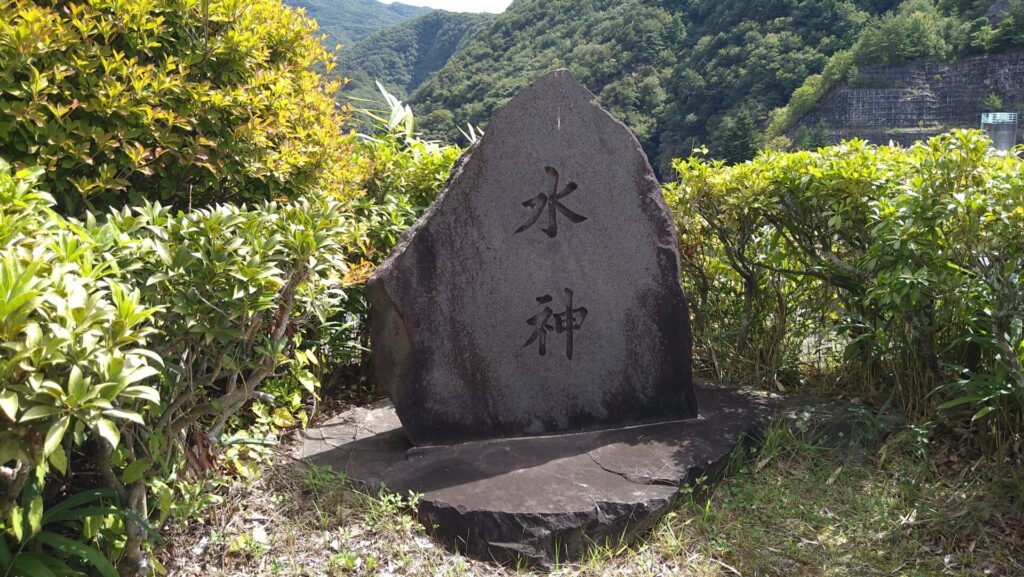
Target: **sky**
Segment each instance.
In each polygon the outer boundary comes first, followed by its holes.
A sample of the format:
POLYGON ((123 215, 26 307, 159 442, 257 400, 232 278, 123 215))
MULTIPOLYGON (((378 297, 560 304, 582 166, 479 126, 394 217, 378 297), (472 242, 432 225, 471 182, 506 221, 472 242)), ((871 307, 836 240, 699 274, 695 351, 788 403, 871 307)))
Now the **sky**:
MULTIPOLYGON (((510 5, 512 0, 399 0, 405 4, 420 6, 429 6, 433 8, 461 12, 482 12, 501 13, 510 5)), ((379 0, 387 4, 389 4, 396 0, 379 0)))

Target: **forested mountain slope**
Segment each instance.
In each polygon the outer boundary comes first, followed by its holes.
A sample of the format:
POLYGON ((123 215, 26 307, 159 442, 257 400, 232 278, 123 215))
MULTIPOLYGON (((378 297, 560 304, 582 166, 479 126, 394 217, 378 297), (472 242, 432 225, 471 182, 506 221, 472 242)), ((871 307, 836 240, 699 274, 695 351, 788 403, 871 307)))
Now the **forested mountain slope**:
POLYGON ((851 45, 872 16, 891 8, 898 0, 778 0, 752 3, 745 0, 692 0, 684 4, 668 0, 518 0, 485 31, 477 35, 442 68, 413 94, 412 101, 430 135, 453 139, 458 137, 457 124, 485 123, 494 110, 535 77, 556 67, 567 67, 598 96, 600 102, 631 127, 660 167, 697 144, 708 144, 718 158, 740 158, 748 155, 748 134, 758 133, 771 110, 783 105, 807 76, 819 72, 832 53, 851 45))
POLYGON ((413 96, 414 107, 421 115, 421 125, 432 135, 454 140, 459 134, 455 124, 486 124, 492 113, 520 89, 537 77, 555 68, 567 67, 646 142, 650 142, 658 115, 664 107, 667 96, 665 87, 676 63, 675 47, 682 42, 686 32, 681 19, 660 4, 635 0, 519 0, 450 60, 448 64, 421 86, 413 96))
POLYGON ((485 28, 494 20, 495 15, 486 13, 459 13, 436 10, 429 13, 374 33, 350 49, 343 49, 339 54, 339 69, 353 80, 346 89, 346 95, 358 97, 378 97, 373 81, 378 81, 403 100, 427 78, 446 64, 455 52, 468 43, 476 33, 485 28))
POLYGON ((430 12, 430 8, 413 6, 400 3, 384 4, 376 0, 284 0, 289 5, 306 9, 307 15, 316 19, 319 24, 321 32, 328 36, 323 45, 331 51, 336 45, 351 46, 377 31, 430 12))

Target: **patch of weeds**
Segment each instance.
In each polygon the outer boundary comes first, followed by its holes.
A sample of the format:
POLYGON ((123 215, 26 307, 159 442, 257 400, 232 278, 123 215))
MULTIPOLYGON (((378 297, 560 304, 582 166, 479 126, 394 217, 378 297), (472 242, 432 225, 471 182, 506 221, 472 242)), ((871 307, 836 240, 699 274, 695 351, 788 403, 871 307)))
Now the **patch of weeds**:
POLYGON ((889 441, 867 465, 859 468, 844 458, 843 452, 818 444, 810 432, 791 425, 778 425, 767 430, 760 450, 749 453, 738 451, 723 482, 709 487, 698 485, 674 513, 668 516, 652 531, 652 549, 670 559, 685 556, 687 566, 697 574, 705 574, 711 565, 720 565, 709 574, 778 575, 1000 575, 1022 574, 1018 559, 1024 559, 1019 540, 999 535, 998 518, 1020 508, 1020 492, 1015 499, 1017 509, 1006 500, 1015 485, 969 473, 969 467, 949 467, 941 455, 952 448, 935 445, 926 428, 909 428, 889 441))
POLYGON ((420 527, 416 517, 416 511, 421 495, 412 493, 405 497, 396 493, 392 493, 383 488, 376 498, 367 498, 364 502, 366 509, 365 523, 370 527, 387 532, 398 534, 407 534, 420 527))
POLYGON ((269 537, 267 535, 265 529, 259 527, 251 533, 247 532, 237 536, 228 547, 227 552, 230 555, 245 557, 252 559, 257 559, 264 556, 268 550, 269 537))
POLYGON ((374 572, 379 565, 379 559, 373 555, 363 556, 357 553, 349 551, 344 551, 332 555, 328 558, 327 569, 327 574, 332 576, 363 572, 374 572))
POLYGON ((622 533, 615 538, 609 538, 601 542, 589 541, 587 556, 580 562, 581 570, 595 572, 627 554, 640 554, 647 545, 641 544, 632 548, 624 539, 626 533, 622 533))
POLYGON ((211 512, 224 519, 222 526, 215 529, 220 537, 213 540, 209 529, 174 535, 175 551, 188 551, 189 555, 174 554, 170 549, 163 558, 174 577, 315 577, 366 576, 387 574, 414 577, 448 576, 453 577, 511 575, 506 570, 451 554, 437 545, 415 519, 419 495, 402 496, 384 491, 373 495, 363 492, 344 476, 326 468, 300 463, 289 457, 280 455, 255 483, 233 487, 224 506, 211 512))
POLYGON ((304 489, 314 494, 319 495, 342 488, 348 487, 348 479, 343 473, 337 472, 330 468, 314 464, 310 464, 306 470, 306 473, 302 480, 302 484, 304 489))

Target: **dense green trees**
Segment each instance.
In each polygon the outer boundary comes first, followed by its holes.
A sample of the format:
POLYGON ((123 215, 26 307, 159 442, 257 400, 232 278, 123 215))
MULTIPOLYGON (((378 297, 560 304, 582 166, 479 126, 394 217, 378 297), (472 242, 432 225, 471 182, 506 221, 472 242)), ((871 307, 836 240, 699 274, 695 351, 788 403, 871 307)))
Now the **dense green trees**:
POLYGON ((325 34, 324 45, 329 50, 333 50, 338 45, 350 47, 363 40, 375 32, 430 12, 430 8, 413 6, 397 2, 386 4, 373 0, 286 0, 286 4, 306 10, 306 15, 317 20, 321 31, 325 34))
POLYGON ((692 142, 707 144, 713 157, 746 160, 753 156, 736 157, 722 152, 737 146, 728 139, 736 132, 724 129, 736 125, 739 116, 749 114, 760 131, 765 125, 769 111, 781 106, 806 78, 821 71, 831 54, 852 44, 873 13, 890 8, 895 2, 858 2, 830 0, 761 2, 753 3, 737 0, 688 2, 682 12, 688 27, 687 40, 669 86, 670 100, 659 127, 658 165, 665 166, 675 157, 688 154, 692 142))
POLYGON ((532 79, 553 68, 566 66, 636 133, 663 174, 673 158, 686 153, 696 145, 706 145, 713 157, 741 161, 753 156, 749 142, 769 124, 768 141, 786 131, 838 81, 856 74, 856 67, 876 63, 896 63, 915 58, 943 58, 1009 46, 1024 41, 1024 0, 1009 0, 1005 5, 963 0, 864 0, 784 0, 754 3, 736 0, 673 2, 652 0, 553 2, 524 1, 515 3, 488 28, 458 52, 436 76, 424 83, 411 99, 424 115, 424 124, 431 135, 451 140, 460 138, 456 125, 485 124, 494 110, 532 79))
POLYGON ((413 105, 425 115, 423 122, 429 134, 453 140, 460 136, 456 124, 485 123, 496 109, 530 81, 555 68, 567 67, 610 109, 629 125, 649 147, 653 141, 656 124, 669 96, 665 88, 676 60, 676 49, 686 34, 682 21, 666 8, 640 0, 524 0, 515 3, 484 32, 478 35, 439 72, 421 86, 413 96, 413 105))
POLYGON ((600 102, 630 126, 662 169, 672 157, 689 151, 694 145, 707 144, 713 155, 741 159, 750 158, 751 148, 738 141, 758 137, 735 130, 737 126, 749 127, 748 117, 760 131, 771 109, 781 106, 796 87, 810 75, 819 72, 832 53, 851 44, 872 15, 896 2, 855 2, 848 0, 783 1, 767 3, 752 3, 735 0, 684 3, 629 0, 546 1, 526 0, 516 3, 454 57, 436 76, 426 82, 413 96, 413 104, 426 114, 425 125, 433 135, 454 139, 459 135, 454 122, 485 123, 493 111, 533 78, 556 67, 567 67, 598 96, 600 102))
POLYGON ((356 99, 380 98, 374 83, 378 81, 401 98, 406 98, 429 76, 445 65, 455 52, 464 46, 478 32, 489 24, 495 17, 490 14, 455 13, 438 10, 378 32, 350 48, 343 48, 339 53, 339 66, 353 80, 345 87, 344 95, 356 99))
POLYGON ((863 30, 854 46, 854 59, 857 64, 893 64, 916 58, 945 58, 951 53, 956 21, 944 17, 936 6, 929 0, 911 0, 901 5, 898 10, 889 13, 880 18, 877 22, 863 30))
POLYGON ((741 108, 734 114, 724 118, 713 137, 713 141, 719 143, 716 152, 719 157, 730 162, 741 162, 752 158, 756 155, 762 144, 761 131, 754 121, 753 117, 746 108, 741 108))

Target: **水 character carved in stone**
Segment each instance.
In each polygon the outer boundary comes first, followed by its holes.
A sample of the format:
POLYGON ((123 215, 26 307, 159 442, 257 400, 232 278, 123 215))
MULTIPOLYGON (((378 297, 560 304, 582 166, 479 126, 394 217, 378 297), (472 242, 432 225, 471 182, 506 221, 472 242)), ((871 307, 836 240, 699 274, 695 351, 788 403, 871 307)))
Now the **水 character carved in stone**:
POLYGON ((560 201, 577 190, 577 184, 571 181, 559 192, 560 176, 558 170, 550 166, 546 166, 545 170, 552 181, 552 188, 550 193, 541 193, 521 204, 533 211, 528 221, 516 230, 516 235, 529 229, 540 219, 546 208, 548 215, 548 226, 542 226, 541 230, 551 238, 556 238, 558 230, 558 212, 562 213, 569 221, 575 224, 585 221, 585 217, 571 210, 560 201))

